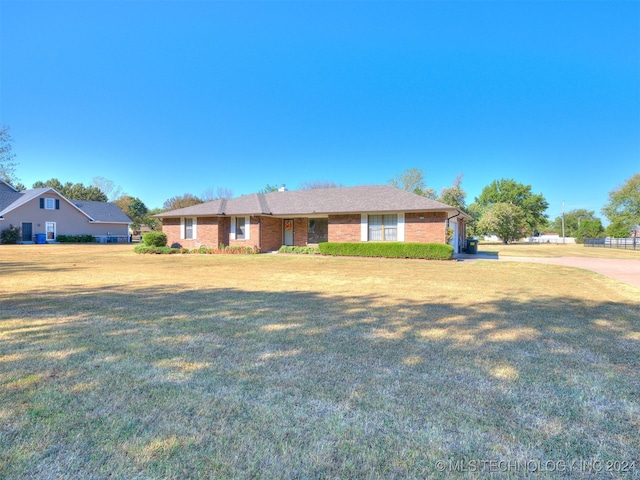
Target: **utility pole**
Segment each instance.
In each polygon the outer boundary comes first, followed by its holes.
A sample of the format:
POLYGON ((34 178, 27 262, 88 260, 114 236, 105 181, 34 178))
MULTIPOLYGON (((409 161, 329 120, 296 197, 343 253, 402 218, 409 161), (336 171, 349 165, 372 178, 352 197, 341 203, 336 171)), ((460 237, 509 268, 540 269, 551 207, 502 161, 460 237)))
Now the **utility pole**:
POLYGON ((565 211, 564 200, 562 203, 562 230, 563 244, 565 244, 565 211))

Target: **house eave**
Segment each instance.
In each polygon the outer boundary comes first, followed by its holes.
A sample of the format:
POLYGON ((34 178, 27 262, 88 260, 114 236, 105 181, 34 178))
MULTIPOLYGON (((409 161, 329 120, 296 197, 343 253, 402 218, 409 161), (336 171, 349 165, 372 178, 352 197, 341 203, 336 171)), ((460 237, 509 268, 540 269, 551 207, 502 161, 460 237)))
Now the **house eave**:
POLYGON ((131 223, 132 222, 113 221, 93 221, 93 220, 88 223, 95 224, 111 224, 126 225, 130 225, 131 223))

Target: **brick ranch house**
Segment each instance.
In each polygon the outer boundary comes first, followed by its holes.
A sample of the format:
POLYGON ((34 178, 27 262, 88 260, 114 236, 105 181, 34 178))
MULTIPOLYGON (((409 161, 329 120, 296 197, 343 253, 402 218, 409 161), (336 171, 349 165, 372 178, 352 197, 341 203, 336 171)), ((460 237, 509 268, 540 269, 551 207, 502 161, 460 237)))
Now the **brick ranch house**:
POLYGON ((285 245, 306 246, 326 242, 374 242, 383 241, 447 243, 447 228, 451 229, 450 242, 456 254, 461 250, 466 235, 465 222, 472 218, 458 208, 387 185, 379 185, 291 191, 282 190, 265 194, 256 193, 229 199, 220 199, 155 215, 163 221, 162 231, 167 235, 169 246, 195 248, 202 246, 213 247, 221 244, 235 246, 258 246, 261 251, 274 251, 285 245))

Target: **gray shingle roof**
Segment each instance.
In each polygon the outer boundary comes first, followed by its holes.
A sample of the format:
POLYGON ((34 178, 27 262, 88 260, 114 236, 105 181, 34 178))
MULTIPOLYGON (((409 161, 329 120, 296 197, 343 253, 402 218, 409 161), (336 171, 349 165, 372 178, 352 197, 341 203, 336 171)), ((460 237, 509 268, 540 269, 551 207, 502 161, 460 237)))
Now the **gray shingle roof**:
POLYGON ((15 202, 21 198, 21 194, 18 192, 0 191, 0 215, 11 205, 15 202))
POLYGON ((116 204, 96 201, 74 200, 69 201, 86 214, 92 218, 94 222, 109 223, 124 223, 129 224, 131 221, 116 204))
POLYGON ((44 193, 54 189, 49 188, 38 188, 34 189, 26 190, 19 192, 2 192, 0 195, 0 216, 26 203, 44 193))
POLYGON ((457 212, 458 208, 387 185, 375 185, 373 186, 343 187, 323 189, 288 191, 245 195, 224 201, 218 200, 159 214, 158 217, 207 216, 228 215, 275 215, 280 216, 293 215, 368 213, 427 211, 440 211, 457 212))

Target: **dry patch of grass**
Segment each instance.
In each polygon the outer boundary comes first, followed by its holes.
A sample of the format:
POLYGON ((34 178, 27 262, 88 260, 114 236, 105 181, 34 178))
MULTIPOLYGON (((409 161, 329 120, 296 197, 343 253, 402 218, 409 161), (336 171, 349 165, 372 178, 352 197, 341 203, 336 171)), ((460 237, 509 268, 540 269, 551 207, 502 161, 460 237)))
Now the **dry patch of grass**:
MULTIPOLYGON (((586 271, 556 266, 492 262, 467 263, 284 256, 136 256, 129 246, 45 246, 0 246, 0 478, 106 477, 133 478, 394 478, 457 477, 451 469, 438 473, 438 460, 638 461, 640 442, 640 291, 586 271)), ((556 477, 558 472, 538 472, 540 477, 556 477)), ((639 477, 638 464, 626 476, 639 477)), ((566 475, 581 479, 584 472, 574 471, 566 475)), ((486 470, 470 476, 487 477, 486 470)))
POLYGON ((532 243, 506 244, 508 245, 493 243, 480 243, 478 249, 480 253, 490 253, 502 256, 537 257, 583 257, 598 258, 631 259, 640 260, 640 249, 636 250, 630 250, 610 248, 592 247, 588 247, 581 244, 555 244, 551 243, 545 244, 532 243))

